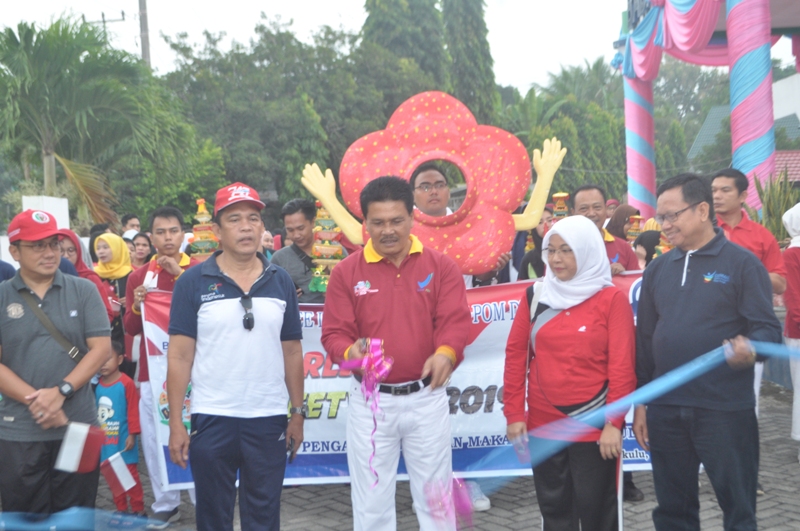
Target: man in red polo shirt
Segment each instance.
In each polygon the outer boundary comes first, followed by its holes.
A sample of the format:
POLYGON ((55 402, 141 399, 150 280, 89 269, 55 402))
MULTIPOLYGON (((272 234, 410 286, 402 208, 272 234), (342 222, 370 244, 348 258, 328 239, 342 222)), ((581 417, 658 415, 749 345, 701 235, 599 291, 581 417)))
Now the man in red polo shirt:
POLYGON ((729 240, 747 249, 757 256, 768 271, 772 285, 774 294, 782 294, 786 289, 786 271, 778 243, 770 231, 760 224, 751 220, 743 209, 743 205, 748 195, 748 179, 742 172, 732 168, 728 168, 718 172, 711 177, 711 185, 715 211, 717 215, 718 224, 729 240))
MULTIPOLYGON (((172 292, 177 279, 184 271, 198 262, 180 251, 184 236, 182 225, 183 215, 176 207, 165 206, 155 209, 150 217, 151 242, 158 252, 148 264, 131 273, 126 286, 126 311, 124 315, 124 327, 127 334, 134 335, 142 333, 143 329, 141 306, 149 289, 172 292)), ((162 529, 180 518, 178 507, 180 503, 180 490, 163 491, 161 487, 158 453, 161 451, 156 440, 156 414, 153 404, 152 391, 150 387, 145 341, 141 340, 139 364, 140 400, 139 404, 143 453, 150 477, 155 500, 151 507, 154 513, 148 525, 148 529, 162 529)), ((194 502, 194 489, 189 493, 194 502)))
POLYGON ((599 229, 603 238, 610 263, 612 275, 617 275, 625 271, 639 270, 638 260, 630 245, 627 241, 611 235, 603 226, 608 218, 606 192, 602 187, 592 184, 586 184, 578 188, 571 194, 572 210, 571 215, 582 215, 590 219, 599 229))
MULTIPOLYGON (((774 294, 782 294, 786 289, 786 271, 782 255, 777 241, 770 231, 760 224, 750 220, 743 208, 748 192, 748 179, 741 171, 727 167, 711 176, 711 186, 718 225, 729 240, 750 251, 762 262, 768 272, 774 294)), ((754 388, 756 400, 756 414, 758 414, 761 381, 763 374, 764 362, 758 362, 755 366, 754 388)), ((757 491, 759 495, 765 494, 759 482, 757 491)))
POLYGON ((459 268, 452 259, 431 248, 424 248, 419 240, 410 234, 413 221, 413 193, 408 181, 395 177, 379 177, 364 187, 359 199, 369 239, 364 248, 350 255, 334 268, 328 284, 322 331, 322 344, 335 363, 362 358, 365 354, 363 338, 382 339, 384 354, 394 362, 385 384, 380 387, 380 407, 382 412, 377 421, 374 460, 370 434, 373 429, 373 416, 361 393, 358 375, 352 379, 347 424, 347 454, 352 486, 351 490, 355 531, 392 530, 396 528, 395 501, 396 472, 401 448, 409 475, 413 501, 421 531, 456 530, 453 507, 439 520, 433 515, 425 497, 425 485, 449 486, 452 480, 451 441, 448 397, 445 389, 451 373, 462 360, 470 323, 465 287, 459 268))

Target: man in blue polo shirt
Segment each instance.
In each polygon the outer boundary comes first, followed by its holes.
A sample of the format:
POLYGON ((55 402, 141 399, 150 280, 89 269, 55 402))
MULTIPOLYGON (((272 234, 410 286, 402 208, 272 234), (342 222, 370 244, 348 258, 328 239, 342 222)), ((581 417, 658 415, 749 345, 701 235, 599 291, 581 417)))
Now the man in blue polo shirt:
POLYGON ((723 344, 728 348, 727 363, 720 366, 649 403, 635 408, 634 430, 638 443, 651 452, 654 484, 658 505, 653 512, 655 530, 699 530, 698 470, 700 463, 704 465, 722 511, 725 531, 756 531, 756 490, 759 455, 758 425, 754 410, 753 369, 757 357, 749 340, 781 343, 781 327, 772 309, 772 288, 766 269, 753 254, 727 240, 721 229, 713 227, 714 212, 711 187, 697 175, 685 174, 670 179, 658 188, 656 218, 674 249, 652 261, 644 273, 637 315, 637 380, 641 386, 723 344))
POLYGON ((288 448, 295 452, 303 440, 304 400, 303 380, 302 333, 294 284, 285 270, 270 264, 258 250, 264 228, 259 211, 265 207, 252 187, 236 182, 217 191, 212 228, 222 248, 202 264, 183 272, 175 285, 170 315, 167 388, 170 411, 180 411, 191 376, 191 442, 179 414, 170 416, 170 451, 172 462, 185 467, 190 457, 196 492, 197 531, 232 531, 236 495, 235 482, 238 469, 241 525, 243 529, 280 530, 280 498, 288 448), (287 406, 290 400, 292 417, 287 424, 287 406))

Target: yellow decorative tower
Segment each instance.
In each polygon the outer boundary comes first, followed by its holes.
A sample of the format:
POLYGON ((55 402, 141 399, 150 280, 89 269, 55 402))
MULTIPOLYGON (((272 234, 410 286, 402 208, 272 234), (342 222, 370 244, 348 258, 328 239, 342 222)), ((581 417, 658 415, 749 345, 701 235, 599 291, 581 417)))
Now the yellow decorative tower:
POLYGON ((212 231, 210 222, 213 216, 208 212, 204 198, 199 198, 196 202, 198 207, 195 219, 198 223, 193 226, 193 234, 189 240, 192 257, 199 261, 204 261, 216 251, 219 245, 218 240, 212 231))

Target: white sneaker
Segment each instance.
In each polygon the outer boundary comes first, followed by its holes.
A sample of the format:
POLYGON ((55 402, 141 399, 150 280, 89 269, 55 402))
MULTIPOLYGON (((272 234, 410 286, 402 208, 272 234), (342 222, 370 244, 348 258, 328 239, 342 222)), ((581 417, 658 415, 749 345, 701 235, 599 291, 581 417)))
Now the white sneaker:
POLYGON ((466 486, 467 486, 474 511, 481 512, 490 510, 491 506, 490 500, 482 491, 478 483, 474 481, 465 481, 466 486))

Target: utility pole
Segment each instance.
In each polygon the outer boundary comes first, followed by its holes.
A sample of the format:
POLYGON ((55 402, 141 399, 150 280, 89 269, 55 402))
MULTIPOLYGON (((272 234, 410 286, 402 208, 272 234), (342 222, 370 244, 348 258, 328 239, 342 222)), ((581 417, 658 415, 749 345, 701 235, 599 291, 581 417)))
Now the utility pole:
POLYGON ((124 11, 121 11, 121 19, 106 19, 104 12, 101 12, 101 20, 93 21, 87 21, 83 14, 81 18, 84 23, 93 24, 93 25, 102 24, 103 30, 103 35, 107 42, 108 41, 106 23, 125 22, 125 15, 124 11))
POLYGON ((150 54, 148 22, 146 0, 139 0, 140 35, 142 58, 148 66, 151 66, 150 54))

